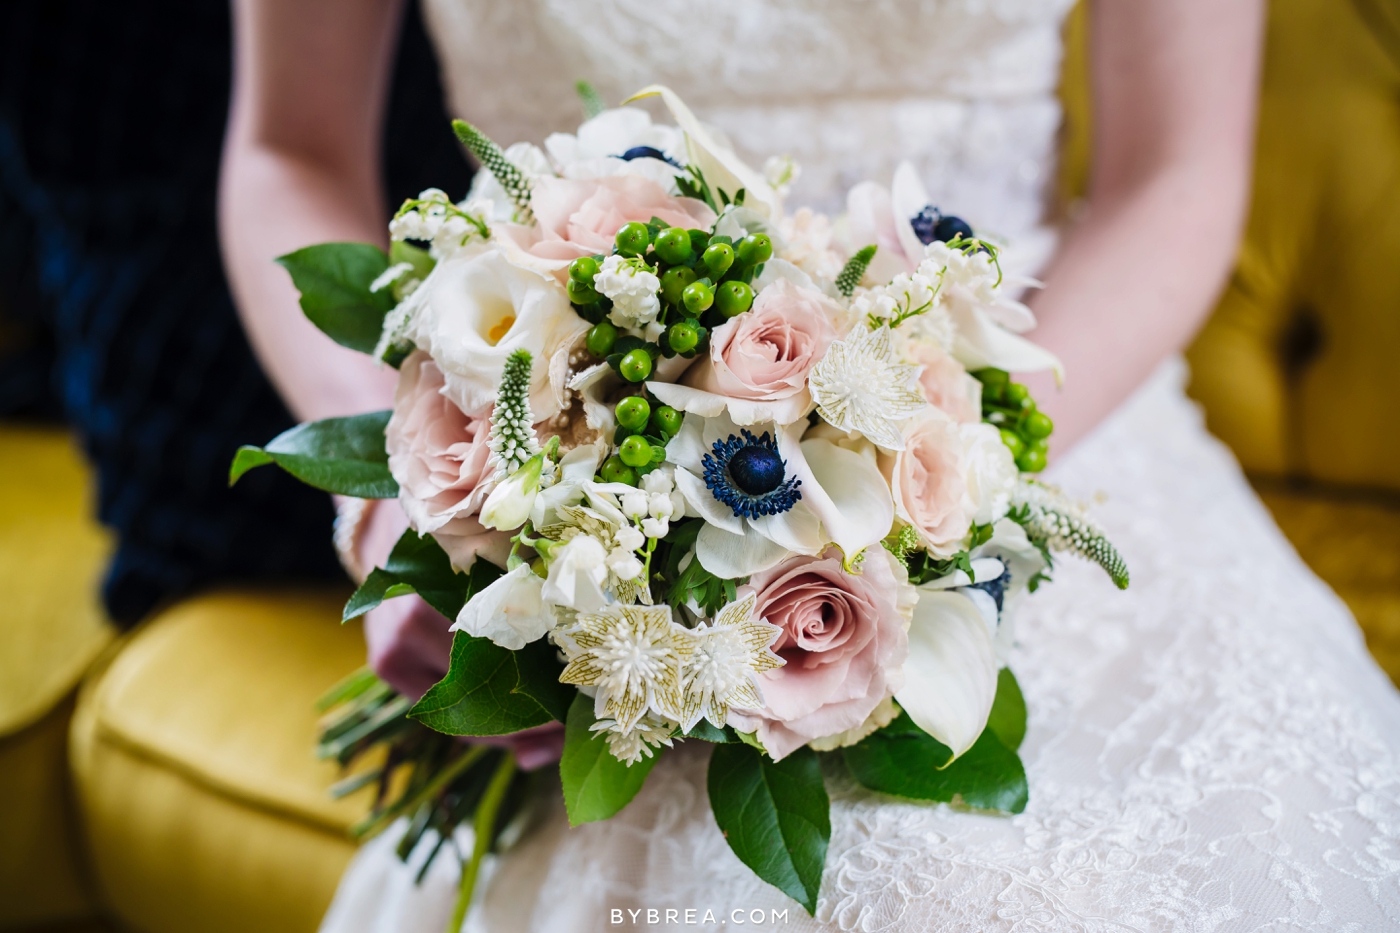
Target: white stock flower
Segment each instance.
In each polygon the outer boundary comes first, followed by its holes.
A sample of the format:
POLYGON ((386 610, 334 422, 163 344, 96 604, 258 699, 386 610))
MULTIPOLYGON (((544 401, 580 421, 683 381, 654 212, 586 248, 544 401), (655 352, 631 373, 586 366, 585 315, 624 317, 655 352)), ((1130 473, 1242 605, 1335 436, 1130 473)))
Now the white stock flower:
POLYGON ((536 419, 548 419, 560 410, 559 396, 549 379, 552 359, 559 353, 568 353, 575 340, 588 330, 589 325, 575 314, 564 291, 553 278, 515 266, 497 248, 479 247, 439 261, 422 285, 404 303, 406 319, 401 333, 431 355, 445 375, 445 394, 469 415, 481 416, 494 404, 506 359, 517 349, 529 350, 533 359, 530 381, 530 405, 536 419))
POLYGON ((541 597, 546 602, 582 612, 596 612, 609 601, 604 589, 608 574, 606 563, 607 551, 596 537, 586 534, 579 534, 552 551, 548 569, 548 577, 542 588, 541 597))
POLYGON ((551 628, 551 616, 545 609, 541 597, 543 581, 527 566, 523 564, 499 578, 471 599, 464 605, 450 631, 462 630, 473 636, 488 638, 499 646, 516 651, 546 635, 551 628))
POLYGON ((599 293, 612 300, 613 306, 609 313, 609 319, 620 328, 632 332, 641 332, 654 321, 660 310, 660 303, 657 294, 660 287, 660 280, 643 261, 615 254, 605 258, 601 267, 594 279, 593 286, 599 293))
POLYGON ((874 329, 858 328, 847 338, 832 344, 825 357, 814 366, 809 378, 809 390, 822 418, 839 430, 857 431, 885 449, 903 450, 904 440, 899 425, 929 406, 917 382, 919 367, 897 362, 894 354, 889 328, 882 326, 874 329))

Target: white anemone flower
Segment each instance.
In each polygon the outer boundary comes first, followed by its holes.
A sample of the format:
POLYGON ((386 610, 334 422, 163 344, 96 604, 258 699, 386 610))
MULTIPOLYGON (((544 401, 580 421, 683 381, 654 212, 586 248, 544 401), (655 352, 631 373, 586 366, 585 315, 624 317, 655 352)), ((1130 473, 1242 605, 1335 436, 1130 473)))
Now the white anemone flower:
POLYGON ((684 172, 676 166, 684 165, 686 154, 684 135, 677 127, 653 123, 648 113, 638 108, 621 107, 603 111, 580 126, 576 134, 553 133, 545 141, 545 148, 562 178, 578 179, 596 178, 624 174, 642 175, 669 190, 674 190, 674 177, 684 172), (634 151, 643 146, 657 154, 638 155, 634 151), (632 159, 621 158, 633 151, 632 159))
POLYGON ((681 429, 667 446, 667 460, 676 466, 675 481, 686 502, 687 512, 706 519, 696 542, 696 557, 710 573, 725 579, 741 578, 771 567, 792 553, 816 555, 834 542, 849 560, 887 535, 895 513, 889 487, 876 465, 869 459, 822 438, 802 439, 805 422, 782 427, 770 423, 743 430, 724 413, 708 418, 687 414, 681 429))
POLYGON ((545 608, 541 598, 543 582, 527 565, 522 564, 499 578, 471 599, 464 605, 450 631, 462 630, 473 636, 488 638, 496 644, 510 650, 517 650, 543 637, 551 628, 552 616, 545 608))

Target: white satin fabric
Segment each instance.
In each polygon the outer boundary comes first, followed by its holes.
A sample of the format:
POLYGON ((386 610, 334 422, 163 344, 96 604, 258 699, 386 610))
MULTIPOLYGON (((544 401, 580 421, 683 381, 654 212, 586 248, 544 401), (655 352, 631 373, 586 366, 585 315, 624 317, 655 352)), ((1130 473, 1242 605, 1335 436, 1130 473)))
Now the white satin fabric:
MULTIPOLYGON (((1051 479, 1088 500, 1132 567, 1132 588, 1119 593, 1098 569, 1066 557, 1048 586, 1022 603, 1012 661, 1031 711, 1024 747, 1031 803, 1014 818, 876 798, 831 770, 833 835, 816 918, 755 877, 729 851, 708 810, 703 742, 665 755, 638 798, 614 820, 569 830, 556 796, 545 804, 537 826, 492 866, 490 882, 465 929, 548 933, 679 928, 711 911, 718 923, 698 929, 892 931, 1374 931, 1400 925, 1400 697, 1369 657, 1349 612, 1298 558, 1180 389, 1184 366, 1173 360, 1052 471, 1051 479), (735 923, 734 909, 788 912, 786 922, 735 923)), ((504 143, 573 127, 572 81, 586 77, 612 101, 651 81, 667 82, 750 152, 791 152, 805 167, 791 201, 832 207, 848 184, 866 176, 885 181, 898 158, 915 159, 937 204, 1027 243, 1042 235, 1042 189, 1052 173, 1062 0, 955 0, 826 4, 757 0, 706 3, 428 0, 455 107, 504 143)), ((417 889, 386 838, 364 847, 345 877, 323 933, 435 933, 447 922, 456 872, 447 858, 417 889)))

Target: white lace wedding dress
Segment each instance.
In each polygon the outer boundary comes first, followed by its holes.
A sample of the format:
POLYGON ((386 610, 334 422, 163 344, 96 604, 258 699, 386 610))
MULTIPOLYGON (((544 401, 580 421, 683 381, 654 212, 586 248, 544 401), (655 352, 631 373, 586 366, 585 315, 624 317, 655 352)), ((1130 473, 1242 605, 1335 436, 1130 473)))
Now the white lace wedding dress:
MULTIPOLYGON (((703 744, 666 754, 635 801, 612 821, 569 830, 557 803, 532 833, 498 862, 466 929, 555 933, 647 928, 645 908, 676 909, 678 923, 712 914, 732 929, 734 908, 787 911, 786 923, 744 923, 744 929, 885 931, 1380 931, 1400 926, 1400 699, 1368 655, 1349 612, 1297 557, 1181 389, 1184 367, 1174 360, 1053 470, 1050 478, 1081 497, 1101 499, 1096 513, 1132 566, 1132 589, 1116 592, 1098 569, 1066 558, 1051 585, 1023 603, 1012 661, 1031 710, 1024 747, 1031 803, 1014 818, 877 798, 833 776, 832 839, 816 918, 758 879, 731 854, 708 810, 703 744)), ((838 208, 842 191, 863 177, 886 180, 900 157, 915 160, 936 203, 1029 250, 1046 249, 1042 196, 1052 173, 1058 110, 1054 97, 1065 0, 941 0, 829 4, 791 0, 588 0, 428 0, 455 108, 500 140, 535 139, 578 122, 571 83, 586 77, 611 101, 651 82, 667 83, 752 153, 791 153, 805 170, 789 201, 838 208)), ((322 929, 328 933, 438 933, 450 912, 457 869, 441 858, 420 889, 381 838, 356 857, 322 929)))

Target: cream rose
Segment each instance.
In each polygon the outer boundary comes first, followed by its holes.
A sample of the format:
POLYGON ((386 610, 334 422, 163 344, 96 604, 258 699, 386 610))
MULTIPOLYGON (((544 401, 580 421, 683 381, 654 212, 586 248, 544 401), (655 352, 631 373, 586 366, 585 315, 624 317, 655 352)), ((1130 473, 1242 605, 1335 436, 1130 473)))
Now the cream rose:
POLYGON ((463 253, 440 262, 411 297, 405 335, 433 357, 445 378, 443 393, 468 414, 481 418, 492 406, 507 356, 522 348, 533 354, 530 406, 537 421, 556 415, 562 406, 548 378, 555 355, 567 352, 590 326, 574 313, 565 292, 552 277, 511 263, 500 250, 488 247, 463 253))
POLYGON ((955 421, 965 425, 981 422, 981 383, 967 372, 966 368, 937 344, 930 341, 911 341, 903 351, 909 362, 923 366, 918 381, 927 400, 955 421))
POLYGON ((964 453, 964 443, 959 424, 936 412, 914 421, 905 431, 906 448, 895 456, 889 476, 897 516, 915 528, 933 554, 946 558, 955 553, 970 529, 976 506, 969 494, 964 453))
POLYGON ((730 723, 742 731, 753 731, 772 757, 779 760, 805 744, 860 728, 877 708, 904 685, 902 668, 908 653, 903 591, 909 588, 900 568, 878 547, 871 552, 860 575, 847 573, 835 548, 820 557, 796 557, 755 575, 739 592, 740 600, 751 592, 757 595, 755 614, 783 630, 772 649, 787 663, 758 677, 765 705, 760 711, 731 711, 730 723))
POLYGON ((432 534, 460 571, 469 568, 479 552, 486 551, 489 558, 501 556, 508 545, 507 536, 490 533, 475 518, 490 488, 493 469, 489 463, 489 419, 469 416, 443 393, 445 379, 439 367, 425 352, 415 350, 401 366, 393 413, 384 432, 390 470, 400 487, 399 500, 411 527, 420 534, 432 534))

